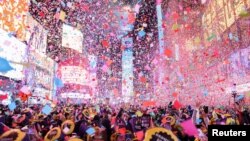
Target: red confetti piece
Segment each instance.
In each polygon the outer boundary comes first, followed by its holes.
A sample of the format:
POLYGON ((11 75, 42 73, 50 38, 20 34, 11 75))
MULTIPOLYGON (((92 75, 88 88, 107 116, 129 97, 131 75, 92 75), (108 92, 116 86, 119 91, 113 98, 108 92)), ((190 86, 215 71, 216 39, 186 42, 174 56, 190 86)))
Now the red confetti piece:
POLYGON ((6 94, 4 95, 0 95, 0 100, 3 100, 8 99, 8 95, 6 94))
POLYGON ((174 95, 172 96, 176 98, 178 95, 179 94, 175 92, 171 95, 174 95))
POLYGON ((170 49, 166 49, 164 52, 164 53, 167 57, 171 57, 172 53, 172 52, 170 49))
POLYGON ((39 15, 43 18, 45 18, 45 16, 44 12, 40 11, 42 12, 39 12, 39 15))
POLYGON ((147 79, 144 77, 140 77, 140 82, 145 83, 147 82, 147 79))
POLYGON ((173 106, 175 107, 173 108, 180 109, 182 107, 179 101, 175 100, 173 106))
POLYGON ((102 42, 102 46, 108 48, 109 46, 109 42, 107 40, 103 40, 102 42))

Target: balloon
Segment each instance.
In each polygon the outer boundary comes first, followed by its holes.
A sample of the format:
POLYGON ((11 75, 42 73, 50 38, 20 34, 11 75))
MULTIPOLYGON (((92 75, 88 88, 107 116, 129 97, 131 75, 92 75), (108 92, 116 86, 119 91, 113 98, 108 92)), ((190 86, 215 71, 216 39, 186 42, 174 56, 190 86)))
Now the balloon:
POLYGON ((8 61, 5 59, 0 57, 0 72, 5 73, 11 70, 13 70, 13 69, 10 65, 8 61))

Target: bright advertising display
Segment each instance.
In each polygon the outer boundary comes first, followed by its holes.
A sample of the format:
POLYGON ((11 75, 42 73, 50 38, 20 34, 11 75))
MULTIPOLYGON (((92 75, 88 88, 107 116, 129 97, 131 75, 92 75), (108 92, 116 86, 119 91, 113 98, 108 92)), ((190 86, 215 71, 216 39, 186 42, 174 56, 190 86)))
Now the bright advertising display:
POLYGON ((13 32, 17 35, 17 38, 23 41, 24 40, 25 40, 26 27, 27 23, 26 23, 28 8, 28 4, 29 0, 7 0, 9 1, 4 0, 2 1, 0 1, 0 28, 6 30, 4 31, 13 32))
POLYGON ((87 73, 88 75, 87 69, 86 71, 83 67, 77 66, 62 66, 61 69, 61 78, 64 84, 73 84, 86 85, 89 79, 87 73))
POLYGON ((54 64, 55 62, 50 58, 43 54, 39 53, 35 51, 31 51, 29 55, 30 59, 29 57, 30 62, 34 65, 36 65, 51 72, 55 69, 52 68, 54 68, 54 64))
POLYGON ((130 99, 126 99, 127 98, 132 97, 134 95, 133 90, 133 79, 130 78, 133 78, 133 52, 132 50, 133 42, 132 38, 123 38, 122 41, 122 45, 126 47, 122 54, 122 81, 124 81, 127 83, 123 83, 122 86, 122 94, 125 98, 125 100, 125 101, 127 100, 128 101, 130 99))
POLYGON ((237 20, 240 16, 239 15, 247 8, 246 5, 249 9, 250 3, 250 1, 249 0, 245 1, 241 0, 211 0, 209 4, 207 9, 204 14, 202 18, 202 22, 204 29, 204 35, 205 39, 208 39, 214 35, 220 35, 237 20))
POLYGON ((63 29, 62 42, 62 46, 64 47, 73 49, 81 53, 82 53, 83 43, 83 35, 81 31, 71 26, 64 24, 63 25, 63 29))
POLYGON ((26 33, 26 40, 30 46, 30 50, 35 50, 40 53, 45 54, 46 54, 47 40, 47 36, 48 32, 30 15, 28 15, 27 18, 27 22, 29 25, 29 27, 26 33))
POLYGON ((35 82, 37 85, 41 85, 47 89, 51 90, 53 88, 53 84, 54 68, 55 62, 50 58, 43 54, 39 53, 35 51, 31 51, 29 56, 30 58, 30 65, 31 63, 35 71, 31 72, 34 73, 32 78, 35 82))
POLYGON ((27 60, 25 56, 27 47, 26 45, 14 37, 9 35, 7 32, 1 29, 0 30, 0 55, 3 59, 4 58, 10 62, 10 64, 14 69, 4 74, 2 73, 0 73, 1 76, 3 76, 18 80, 22 80, 25 77, 23 72, 24 68, 24 65, 27 60))

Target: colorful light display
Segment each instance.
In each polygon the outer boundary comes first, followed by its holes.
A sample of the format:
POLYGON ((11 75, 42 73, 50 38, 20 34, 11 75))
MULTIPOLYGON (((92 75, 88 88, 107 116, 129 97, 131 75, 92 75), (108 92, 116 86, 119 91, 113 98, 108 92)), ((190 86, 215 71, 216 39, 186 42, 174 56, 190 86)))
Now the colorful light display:
POLYGON ((61 78, 64 84, 75 84, 86 85, 89 79, 88 78, 87 74, 88 74, 87 70, 86 70, 80 66, 62 66, 61 69, 61 76, 62 76, 61 78))
POLYGON ((27 18, 27 23, 29 26, 26 33, 26 40, 28 43, 30 47, 29 49, 32 51, 36 50, 36 52, 39 52, 41 54, 46 54, 47 42, 47 37, 48 31, 44 29, 42 25, 41 25, 30 15, 28 15, 27 18))

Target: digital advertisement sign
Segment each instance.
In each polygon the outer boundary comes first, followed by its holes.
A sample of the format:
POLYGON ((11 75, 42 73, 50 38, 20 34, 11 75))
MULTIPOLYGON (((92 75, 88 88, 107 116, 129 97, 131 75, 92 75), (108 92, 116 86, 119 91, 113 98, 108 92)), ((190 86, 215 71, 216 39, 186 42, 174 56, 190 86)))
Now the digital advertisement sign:
MULTIPOLYGON (((125 46, 125 49, 122 54, 122 81, 125 82, 123 81, 127 82, 122 84, 122 95, 125 97, 130 97, 134 95, 133 90, 133 79, 130 78, 133 78, 133 53, 132 49, 133 45, 133 41, 132 38, 123 38, 122 41, 122 45, 125 46)), ((125 99, 126 101, 126 98, 125 99)))
POLYGON ((7 32, 0 29, 0 55, 3 59, 4 58, 10 62, 11 67, 15 68, 14 69, 4 74, 2 73, 0 73, 0 75, 18 80, 22 80, 24 77, 24 72, 23 74, 24 66, 24 65, 27 60, 26 56, 25 58, 27 46, 23 43, 14 37, 9 35, 7 32))
POLYGON ((87 70, 86 70, 83 68, 79 66, 62 66, 61 69, 61 78, 64 84, 73 84, 86 85, 89 79, 88 78, 87 74, 88 74, 87 70))
POLYGON ((30 15, 28 15, 27 18, 27 22, 29 25, 29 27, 26 33, 26 40, 30 46, 30 50, 35 50, 40 53, 45 54, 46 54, 47 40, 47 36, 48 32, 44 29, 42 25, 41 25, 30 15))
POLYGON ((35 51, 30 51, 29 58, 29 59, 31 63, 40 67, 49 71, 49 72, 53 72, 54 64, 55 62, 50 58, 43 54, 39 53, 35 51))
POLYGON ((83 35, 81 31, 71 26, 64 24, 63 25, 63 29, 62 42, 62 46, 64 47, 73 49, 81 53, 82 53, 83 43, 83 35))
POLYGON ((202 22, 204 30, 204 37, 205 39, 209 39, 213 34, 218 36, 219 35, 221 34, 235 22, 240 17, 239 15, 246 9, 250 7, 250 2, 249 0, 243 1, 245 0, 211 0, 202 18, 202 22))

